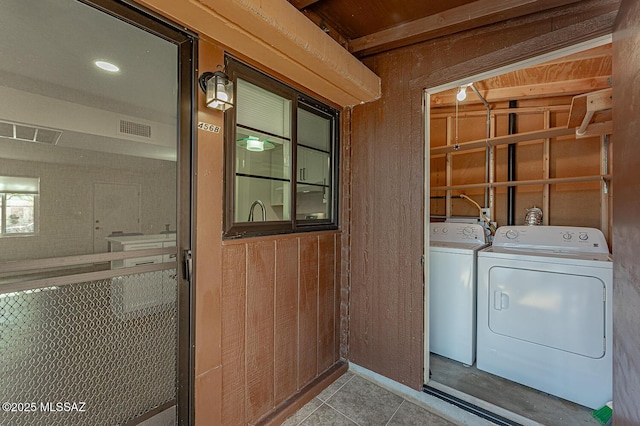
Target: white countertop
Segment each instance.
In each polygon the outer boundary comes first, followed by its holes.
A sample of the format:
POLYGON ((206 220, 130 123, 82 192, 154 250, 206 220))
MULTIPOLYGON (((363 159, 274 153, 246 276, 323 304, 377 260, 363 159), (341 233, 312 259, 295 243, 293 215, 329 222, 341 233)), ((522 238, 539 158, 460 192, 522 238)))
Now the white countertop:
POLYGON ((163 242, 176 240, 176 233, 168 233, 166 234, 151 234, 145 235, 123 236, 107 237, 106 239, 107 241, 116 242, 121 244, 138 243, 163 242))

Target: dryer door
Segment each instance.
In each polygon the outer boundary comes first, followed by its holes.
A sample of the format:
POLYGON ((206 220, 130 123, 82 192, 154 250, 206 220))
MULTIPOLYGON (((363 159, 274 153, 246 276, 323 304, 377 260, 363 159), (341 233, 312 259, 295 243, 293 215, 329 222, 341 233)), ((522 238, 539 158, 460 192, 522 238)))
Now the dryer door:
POLYGON ((523 269, 500 267, 492 267, 489 273, 489 327, 492 332, 512 338, 592 358, 601 358, 605 352, 604 344, 605 330, 605 285, 600 279, 590 276, 523 269))

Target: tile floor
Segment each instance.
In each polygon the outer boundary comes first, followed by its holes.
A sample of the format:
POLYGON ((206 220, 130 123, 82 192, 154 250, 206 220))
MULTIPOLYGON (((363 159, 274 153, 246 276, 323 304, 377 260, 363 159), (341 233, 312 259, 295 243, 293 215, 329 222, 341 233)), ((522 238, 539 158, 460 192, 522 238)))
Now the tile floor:
POLYGON ((283 426, 337 425, 358 425, 362 426, 389 425, 405 426, 414 425, 446 426, 455 425, 487 425, 491 423, 456 408, 448 404, 445 410, 440 410, 436 407, 441 403, 435 401, 432 407, 420 400, 429 397, 417 391, 410 390, 408 395, 401 396, 401 392, 395 392, 379 385, 370 379, 351 370, 339 378, 321 393, 283 423, 283 426))

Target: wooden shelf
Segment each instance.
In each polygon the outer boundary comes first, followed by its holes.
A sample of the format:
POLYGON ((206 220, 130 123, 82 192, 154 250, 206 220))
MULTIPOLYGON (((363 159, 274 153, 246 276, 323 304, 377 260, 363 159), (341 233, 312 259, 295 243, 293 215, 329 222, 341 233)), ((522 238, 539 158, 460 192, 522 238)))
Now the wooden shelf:
MULTIPOLYGON (((548 111, 553 112, 568 112, 570 109, 570 105, 565 105, 532 107, 504 108, 490 110, 492 116, 500 116, 514 113, 517 114, 540 114, 548 111)), ((476 117, 486 117, 486 110, 477 110, 475 111, 461 111, 457 114, 459 118, 476 117)), ((429 118, 434 119, 451 117, 455 117, 455 112, 453 111, 447 112, 431 113, 429 118)))
POLYGON ((449 186, 431 187, 431 191, 440 191, 459 190, 479 188, 491 188, 515 186, 534 185, 573 183, 603 181, 609 181, 613 177, 610 175, 595 175, 591 176, 570 177, 564 178, 555 178, 531 180, 527 180, 506 182, 482 183, 449 186))
POLYGON ((592 124, 612 122, 612 88, 605 89, 580 95, 573 97, 567 127, 576 129, 576 136, 584 136, 587 132, 594 133, 593 129, 588 129, 592 124))
POLYGON ((535 131, 518 133, 511 135, 500 136, 492 138, 460 143, 457 150, 451 145, 433 148, 430 149, 430 154, 434 155, 452 152, 457 152, 480 148, 482 148, 534 140, 552 138, 565 135, 573 134, 574 130, 563 126, 553 128, 535 131))

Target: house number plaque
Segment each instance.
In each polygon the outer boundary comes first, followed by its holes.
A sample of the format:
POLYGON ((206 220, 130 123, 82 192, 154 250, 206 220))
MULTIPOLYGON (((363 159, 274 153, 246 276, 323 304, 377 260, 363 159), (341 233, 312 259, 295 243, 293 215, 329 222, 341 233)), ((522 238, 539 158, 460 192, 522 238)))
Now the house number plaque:
POLYGON ((206 131, 216 133, 220 133, 221 128, 219 126, 208 123, 203 122, 199 122, 198 124, 198 128, 206 131))

